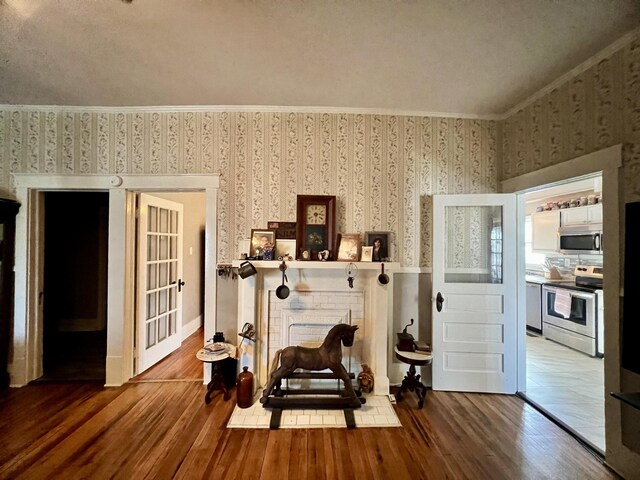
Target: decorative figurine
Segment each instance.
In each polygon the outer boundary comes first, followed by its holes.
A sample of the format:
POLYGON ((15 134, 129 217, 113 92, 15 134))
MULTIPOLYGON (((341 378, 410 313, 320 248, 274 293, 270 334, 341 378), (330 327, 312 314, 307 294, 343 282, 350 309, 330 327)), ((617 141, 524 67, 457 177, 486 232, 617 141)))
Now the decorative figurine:
POLYGON ((359 373, 357 379, 360 390, 364 393, 372 393, 374 386, 374 380, 373 373, 368 364, 362 364, 362 372, 359 373))

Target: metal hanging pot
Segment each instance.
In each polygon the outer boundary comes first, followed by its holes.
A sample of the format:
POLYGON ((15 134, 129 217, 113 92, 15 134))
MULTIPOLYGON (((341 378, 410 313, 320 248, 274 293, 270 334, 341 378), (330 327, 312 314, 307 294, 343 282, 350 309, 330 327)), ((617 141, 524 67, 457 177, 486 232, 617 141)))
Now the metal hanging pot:
POLYGON ((389 283, 390 280, 388 275, 384 273, 384 263, 382 263, 381 266, 381 274, 378 275, 378 281, 381 285, 385 285, 389 283))
POLYGON ((284 300, 288 297, 290 293, 290 288, 284 283, 288 280, 286 276, 285 271, 287 267, 284 260, 279 267, 282 272, 282 278, 283 276, 282 284, 276 290, 276 294, 277 298, 284 300))

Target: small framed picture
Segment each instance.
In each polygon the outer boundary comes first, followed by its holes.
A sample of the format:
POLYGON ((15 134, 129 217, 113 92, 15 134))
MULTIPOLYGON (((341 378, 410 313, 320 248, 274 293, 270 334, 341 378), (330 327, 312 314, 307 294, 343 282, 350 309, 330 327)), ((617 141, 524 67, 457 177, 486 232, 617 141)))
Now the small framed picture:
POLYGON ((272 221, 268 221, 268 229, 276 229, 276 239, 296 239, 296 222, 288 222, 272 221))
POLYGON ((378 262, 389 261, 389 240, 390 236, 389 232, 374 231, 365 232, 365 245, 373 247, 371 261, 378 262))
POLYGON ((338 246, 337 261, 349 261, 351 262, 358 261, 360 257, 360 253, 361 243, 360 234, 338 234, 338 246))
POLYGON ((277 238, 275 244, 275 259, 280 259, 281 257, 286 260, 295 258, 296 240, 294 239, 283 239, 277 238))
POLYGON ((275 229, 252 229, 251 234, 250 256, 256 258, 262 258, 265 250, 272 252, 275 247, 276 231, 275 229))
POLYGON ((361 260, 363 262, 372 262, 372 260, 373 246, 364 246, 362 247, 361 260))

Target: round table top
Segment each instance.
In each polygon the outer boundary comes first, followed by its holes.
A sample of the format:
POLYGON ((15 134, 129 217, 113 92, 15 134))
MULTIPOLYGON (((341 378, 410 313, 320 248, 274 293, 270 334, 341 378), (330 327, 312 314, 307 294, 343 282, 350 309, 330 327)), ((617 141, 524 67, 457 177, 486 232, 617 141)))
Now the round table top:
POLYGON ((398 350, 397 346, 394 346, 394 349, 396 356, 400 361, 417 366, 421 366, 429 364, 432 362, 432 353, 425 354, 406 351, 402 351, 398 350))
POLYGON ((212 345, 208 345, 199 350, 196 354, 196 357, 200 360, 204 362, 216 362, 230 357, 231 356, 235 356, 235 345, 224 343, 226 349, 218 353, 214 353, 207 351, 206 347, 212 345))

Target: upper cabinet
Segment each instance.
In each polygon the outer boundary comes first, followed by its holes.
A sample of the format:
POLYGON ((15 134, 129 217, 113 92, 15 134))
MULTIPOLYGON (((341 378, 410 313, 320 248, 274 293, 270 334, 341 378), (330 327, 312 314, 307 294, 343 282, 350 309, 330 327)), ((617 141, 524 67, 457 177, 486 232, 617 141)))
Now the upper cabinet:
POLYGON ((532 242, 531 246, 533 251, 542 251, 546 252, 553 251, 558 251, 559 247, 558 242, 558 229, 560 226, 560 210, 553 210, 537 213, 531 215, 532 229, 532 242))
POLYGON ((593 205, 563 209, 561 212, 561 226, 575 226, 591 224, 598 224, 602 223, 602 204, 595 204, 593 205))

